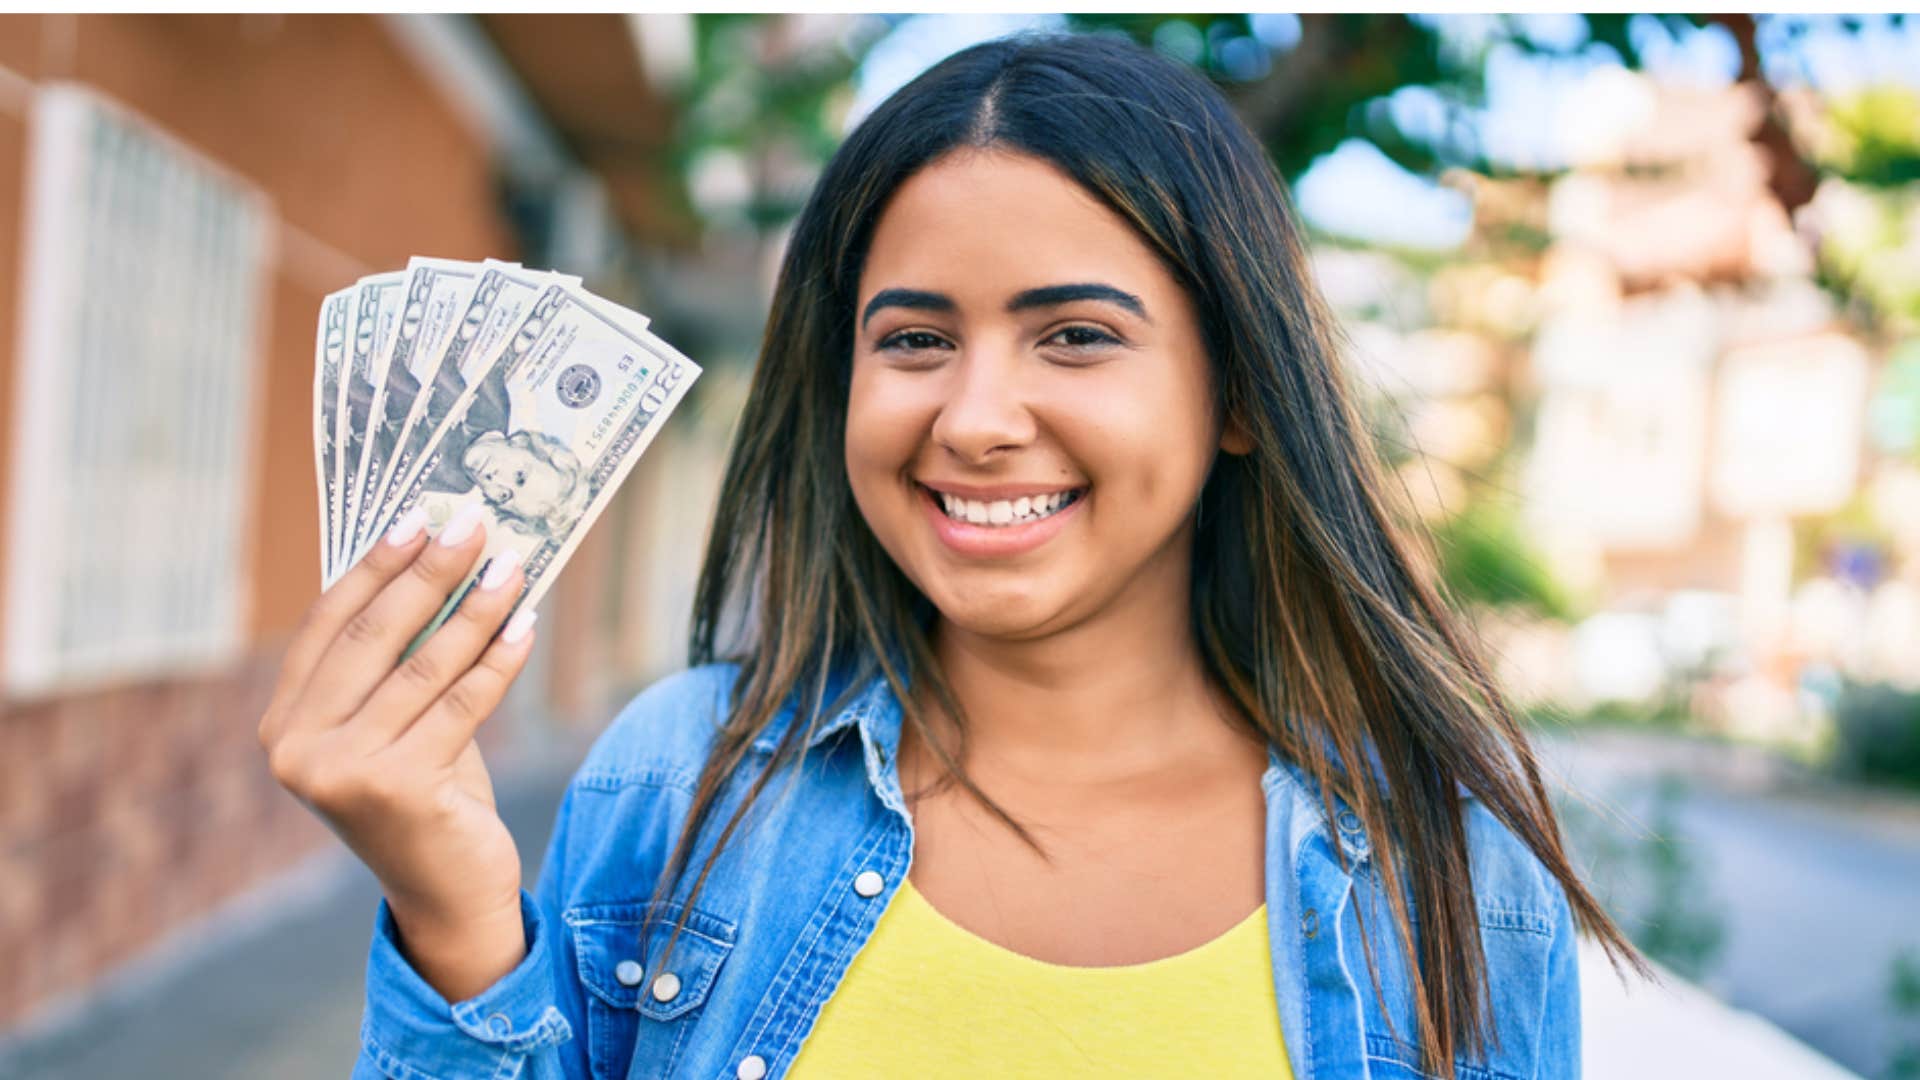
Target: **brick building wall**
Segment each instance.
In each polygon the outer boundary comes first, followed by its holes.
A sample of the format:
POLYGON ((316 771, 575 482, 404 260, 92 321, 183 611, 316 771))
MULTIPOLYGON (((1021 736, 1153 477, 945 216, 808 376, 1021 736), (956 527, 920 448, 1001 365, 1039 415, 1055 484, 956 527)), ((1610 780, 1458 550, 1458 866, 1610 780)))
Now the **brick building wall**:
MULTIPOLYGON (((513 236, 495 200, 487 151, 376 16, 129 16, 0 16, 0 432, 24 405, 15 399, 27 119, 37 85, 73 81, 106 95, 261 189, 272 199, 277 227, 259 365, 265 419, 249 529, 253 599, 248 654, 228 670, 103 687, 42 702, 0 704, 0 1032, 64 995, 76 993, 162 937, 334 841, 328 830, 270 778, 255 733, 288 635, 318 588, 318 560, 310 421, 313 325, 321 296, 371 270, 400 268, 410 254, 514 258, 513 236)), ((7 441, 0 438, 0 515, 7 512, 7 441)), ((482 750, 493 749, 503 730, 496 722, 482 729, 482 750)))

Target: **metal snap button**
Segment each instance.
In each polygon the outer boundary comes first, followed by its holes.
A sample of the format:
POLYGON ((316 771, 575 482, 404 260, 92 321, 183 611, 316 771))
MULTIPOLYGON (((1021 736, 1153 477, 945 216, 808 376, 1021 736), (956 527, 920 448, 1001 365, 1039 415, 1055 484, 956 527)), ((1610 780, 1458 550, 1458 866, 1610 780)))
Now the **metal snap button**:
POLYGON ((1361 826, 1360 819, 1351 811, 1342 810, 1337 819, 1340 828, 1347 831, 1358 831, 1361 826))
POLYGON ((869 870, 858 874, 854 882, 854 890, 863 897, 873 897, 882 891, 884 884, 884 878, 877 872, 869 870))
POLYGON ((622 985, 631 987, 640 983, 643 979, 644 969, 638 962, 628 959, 620 962, 616 967, 615 974, 617 979, 622 985))
POLYGON ((741 1061, 736 1069, 736 1080, 761 1080, 766 1074, 766 1064, 763 1058, 757 1054, 748 1056, 741 1061))
POLYGON ((495 1035, 506 1036, 511 1034, 512 1026, 510 1019, 502 1013, 497 1012, 490 1015, 488 1019, 488 1027, 495 1035))
POLYGON ((674 974, 669 972, 662 974, 655 979, 652 985, 652 995, 656 1000, 664 1003, 670 1001, 676 997, 681 987, 680 979, 674 974))
POLYGON ((1317 913, 1315 909, 1310 908, 1305 910, 1301 920, 1302 931, 1305 937, 1310 940, 1316 937, 1318 925, 1317 913))

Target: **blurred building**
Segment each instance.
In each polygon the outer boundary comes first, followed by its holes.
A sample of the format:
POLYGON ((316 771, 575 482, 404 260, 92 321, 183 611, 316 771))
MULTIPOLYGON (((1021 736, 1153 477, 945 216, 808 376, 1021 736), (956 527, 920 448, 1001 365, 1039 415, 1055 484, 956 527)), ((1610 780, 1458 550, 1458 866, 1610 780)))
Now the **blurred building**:
MULTIPOLYGON (((687 242, 691 220, 659 165, 672 111, 643 64, 639 21, 615 15, 560 18, 17 15, 0 17, 0 432, 0 610, 0 1032, 43 1014, 162 938, 333 841, 327 830, 270 778, 256 736, 284 645, 319 586, 312 408, 314 325, 322 296, 369 272, 402 267, 410 255, 515 259, 583 274, 593 288, 637 307, 636 250, 687 242)), ((662 644, 619 621, 618 607, 653 585, 609 553, 652 520, 637 496, 617 504, 543 609, 543 646, 510 707, 480 733, 491 760, 509 760, 550 721, 598 705, 592 693, 658 658, 662 644), (608 652, 629 660, 584 677, 608 652)), ((686 477, 644 480, 634 486, 643 496, 687 501, 686 477)))
MULTIPOLYGON (((1753 137, 1766 112, 1750 82, 1717 88, 1665 83, 1618 67, 1599 67, 1568 97, 1570 168, 1554 176, 1449 176, 1473 195, 1476 223, 1463 256, 1419 278, 1380 252, 1328 251, 1324 278, 1354 323, 1355 355, 1368 382, 1405 415, 1402 434, 1421 451, 1402 466, 1413 509, 1441 526, 1458 514, 1516 518, 1526 543, 1503 553, 1510 574, 1533 562, 1573 600, 1547 618, 1487 610, 1487 630, 1520 699, 1585 708, 1605 701, 1684 711, 1713 731, 1812 746, 1828 735, 1826 705, 1808 687, 1829 687, 1834 674, 1914 685, 1920 554, 1913 510, 1920 415, 1913 320, 1902 313, 1920 230, 1853 262, 1882 276, 1836 271, 1834 247, 1886 235, 1913 192, 1877 196, 1828 179, 1814 200, 1789 214, 1770 187, 1766 159, 1753 137), (1845 281, 1877 285, 1873 316, 1846 295, 1845 281)), ((1819 107, 1794 98, 1798 134, 1819 107)))

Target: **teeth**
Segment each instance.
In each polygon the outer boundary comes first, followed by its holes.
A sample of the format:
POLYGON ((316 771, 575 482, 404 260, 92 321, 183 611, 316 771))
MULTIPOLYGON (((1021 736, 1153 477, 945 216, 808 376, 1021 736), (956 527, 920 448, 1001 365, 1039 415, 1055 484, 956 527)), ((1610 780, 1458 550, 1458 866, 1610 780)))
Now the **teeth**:
POLYGON ((1069 502, 1069 492, 1058 492, 1044 496, 1028 496, 1013 500, 978 501, 965 499, 939 492, 939 500, 948 517, 978 525, 1002 526, 1039 520, 1057 511, 1069 502))

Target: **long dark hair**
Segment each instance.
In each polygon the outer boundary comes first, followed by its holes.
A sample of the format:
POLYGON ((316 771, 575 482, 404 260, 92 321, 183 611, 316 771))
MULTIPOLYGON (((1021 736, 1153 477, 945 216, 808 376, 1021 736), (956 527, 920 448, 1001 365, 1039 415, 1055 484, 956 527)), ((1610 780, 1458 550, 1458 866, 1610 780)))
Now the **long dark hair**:
POLYGON ((1316 777, 1330 818, 1336 793, 1357 812, 1368 835, 1396 856, 1378 861, 1414 989, 1420 1039, 1430 1070, 1451 1078, 1456 1050, 1483 1051, 1487 1034, 1486 973, 1457 783, 1466 787, 1529 848, 1564 890, 1579 925, 1643 974, 1647 966, 1580 881, 1563 848, 1554 810, 1526 737, 1474 642, 1431 577, 1426 536, 1404 534, 1339 365, 1336 324, 1313 282, 1287 192, 1258 141, 1211 84, 1179 64, 1127 41, 1092 35, 1032 34, 994 40, 951 55, 898 91, 855 127, 830 161, 795 226, 778 278, 762 349, 730 453, 695 602, 689 660, 739 662, 731 703, 654 900, 676 889, 702 825, 725 784, 784 705, 800 709, 702 866, 669 947, 722 848, 773 775, 804 756, 806 741, 844 697, 829 705, 830 672, 884 675, 945 772, 1045 858, 1028 831, 978 789, 929 730, 907 686, 926 686, 965 736, 964 713, 941 674, 926 633, 935 612, 875 539, 853 500, 843 456, 859 277, 871 234, 886 199, 914 172, 959 147, 998 147, 1050 161, 1129 222, 1193 298, 1226 414, 1252 438, 1250 454, 1218 456, 1201 493, 1192 568, 1191 624, 1211 673, 1267 741, 1316 777))

